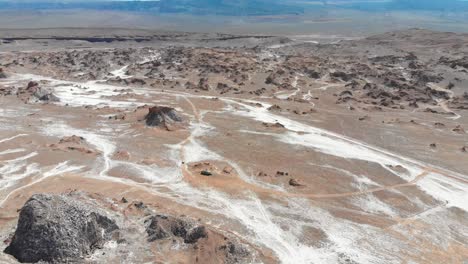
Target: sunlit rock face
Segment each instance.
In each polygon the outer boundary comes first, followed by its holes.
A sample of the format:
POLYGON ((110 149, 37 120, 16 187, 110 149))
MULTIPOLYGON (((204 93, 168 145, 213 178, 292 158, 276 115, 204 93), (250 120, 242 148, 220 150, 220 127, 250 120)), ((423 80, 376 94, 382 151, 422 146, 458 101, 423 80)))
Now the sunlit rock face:
POLYGON ((148 113, 145 117, 146 123, 146 125, 156 127, 154 126, 167 128, 167 127, 176 122, 180 122, 184 121, 182 119, 175 109, 168 107, 160 106, 157 106, 149 108, 148 113))
POLYGON ((101 247, 106 241, 110 239, 111 233, 119 229, 116 223, 96 208, 68 196, 40 194, 31 197, 22 208, 19 217, 17 228, 10 244, 5 250, 5 253, 12 255, 21 262, 33 263, 41 261, 56 263, 71 262, 75 262, 92 253, 95 248, 101 247))

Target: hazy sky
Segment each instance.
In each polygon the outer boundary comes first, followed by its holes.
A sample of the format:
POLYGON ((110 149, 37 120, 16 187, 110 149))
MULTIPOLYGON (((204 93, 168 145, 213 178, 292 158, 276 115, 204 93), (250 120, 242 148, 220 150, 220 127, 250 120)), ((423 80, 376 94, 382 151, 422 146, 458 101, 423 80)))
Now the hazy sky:
POLYGON ((34 5, 40 2, 67 3, 85 2, 89 3, 102 2, 107 0, 0 0, 0 28, 40 28, 67 27, 108 27, 141 28, 184 31, 243 33, 299 35, 319 33, 352 36, 366 35, 413 27, 434 29, 441 31, 468 32, 468 3, 455 0, 392 0, 391 4, 374 4, 383 0, 231 0, 162 0, 164 5, 155 4, 156 8, 146 4, 132 5, 99 5, 34 5), (306 2, 325 2, 331 4, 326 6, 306 3, 306 2), (344 8, 337 8, 331 3, 349 4, 344 8), (189 7, 185 9, 179 3, 189 3, 189 7), (301 3, 301 7, 287 5, 301 3), (227 2, 234 5, 221 5, 227 2), (466 3, 460 9, 460 3, 466 3), (348 5, 357 2, 361 4, 348 5), (416 12, 421 9, 425 12, 416 12))

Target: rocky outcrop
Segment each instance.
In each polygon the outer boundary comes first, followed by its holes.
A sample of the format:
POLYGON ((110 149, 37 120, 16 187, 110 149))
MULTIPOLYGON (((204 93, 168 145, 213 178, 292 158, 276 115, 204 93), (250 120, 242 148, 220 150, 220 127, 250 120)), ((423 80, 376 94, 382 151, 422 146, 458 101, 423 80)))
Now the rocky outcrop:
POLYGON ((229 241, 224 245, 223 245, 218 248, 223 251, 225 256, 224 263, 228 264, 241 263, 248 263, 249 258, 251 258, 251 253, 246 247, 239 243, 231 242, 233 241, 229 241))
POLYGON ((189 220, 163 215, 155 215, 146 220, 145 223, 147 223, 146 231, 148 235, 148 241, 152 242, 153 241, 170 238, 178 238, 182 239, 186 243, 191 244, 195 243, 200 239, 208 237, 208 235, 205 227, 194 222, 189 220))
POLYGON ((214 256, 210 254, 211 263, 250 263, 252 260, 252 253, 246 246, 235 239, 220 235, 211 231, 203 225, 183 217, 176 217, 165 215, 153 215, 145 221, 148 238, 148 242, 168 241, 172 241, 172 243, 184 243, 186 247, 190 247, 198 250, 202 248, 208 247, 214 243, 216 246, 215 251, 218 256, 216 261, 212 259, 214 256))
POLYGON ((282 124, 278 122, 274 123, 271 123, 263 122, 262 125, 267 128, 275 128, 282 129, 286 127, 282 124))
POLYGON ((464 56, 464 57, 457 59, 451 59, 446 57, 442 57, 439 59, 439 63, 444 64, 451 67, 451 68, 455 69, 458 67, 468 69, 468 56, 464 56))
POLYGON ((290 186, 299 187, 303 186, 305 185, 298 180, 299 179, 292 178, 289 180, 289 184, 290 186))
POLYGON ((58 143, 51 144, 47 146, 53 150, 60 151, 73 151, 80 152, 86 154, 97 154, 96 152, 92 150, 92 146, 86 141, 86 139, 80 136, 72 135, 73 136, 62 137, 58 143))
POLYGON ((280 111, 283 109, 278 105, 273 105, 269 107, 268 108, 269 111, 274 111, 272 112, 276 111, 280 111))
POLYGON ((4 69, 0 68, 0 79, 8 78, 7 77, 7 76, 3 70, 4 69))
POLYGON ((80 136, 72 135, 73 136, 65 137, 64 137, 60 139, 59 144, 69 143, 78 144, 84 144, 86 142, 85 138, 84 138, 80 136))
POLYGON ((119 229, 115 222, 97 209, 70 196, 64 195, 37 194, 32 196, 26 203, 21 210, 16 231, 9 246, 5 249, 5 253, 12 255, 20 262, 37 262, 42 261, 54 263, 75 262, 92 253, 94 249, 101 247, 111 236, 113 232, 119 229))
POLYGON ((461 125, 457 125, 452 131, 459 134, 465 134, 465 130, 464 129, 461 125))
POLYGON ((340 71, 337 71, 335 72, 330 73, 330 74, 331 77, 337 80, 341 80, 347 82, 351 80, 351 79, 355 77, 354 74, 351 74, 340 71))
POLYGON ((174 108, 167 107, 161 106, 150 107, 148 113, 145 117, 146 123, 146 125, 155 127, 155 126, 159 127, 163 127, 169 130, 172 125, 177 122, 182 122, 183 120, 174 108))
POLYGON ((56 102, 60 101, 60 99, 48 89, 42 87, 36 82, 30 81, 32 82, 29 82, 26 88, 22 88, 18 89, 17 93, 18 97, 24 100, 25 101, 39 101, 52 102, 56 102))
POLYGON ((4 87, 0 85, 0 96, 4 96, 11 95, 12 93, 12 89, 7 87, 4 87))

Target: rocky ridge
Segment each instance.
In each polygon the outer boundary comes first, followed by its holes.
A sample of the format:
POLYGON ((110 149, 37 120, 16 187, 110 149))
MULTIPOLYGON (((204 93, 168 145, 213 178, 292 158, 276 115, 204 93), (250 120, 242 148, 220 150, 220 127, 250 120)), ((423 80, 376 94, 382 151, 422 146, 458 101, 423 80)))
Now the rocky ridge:
MULTIPOLYGON (((122 210, 116 210, 115 205, 110 204, 107 198, 95 194, 74 191, 59 195, 51 194, 37 194, 32 196, 21 209, 16 230, 9 239, 4 242, 8 244, 4 252, 13 256, 21 263, 80 263, 90 261, 111 261, 115 259, 134 261, 133 258, 143 259, 152 258, 150 252, 156 250, 153 254, 160 256, 165 254, 160 250, 169 250, 175 259, 181 254, 198 255, 202 258, 213 258, 218 259, 220 263, 243 263, 251 260, 254 255, 252 249, 232 237, 227 237, 196 221, 186 217, 178 217, 165 214, 157 214, 150 206, 138 201, 130 202, 124 198, 117 202, 121 205, 122 210), (166 248, 168 244, 182 244, 184 249, 178 253, 174 252, 173 246, 166 248), (138 256, 129 254, 129 250, 134 253, 140 252, 138 256), (203 251, 207 246, 207 252, 203 251)), ((172 258, 168 256, 167 261, 172 258)))

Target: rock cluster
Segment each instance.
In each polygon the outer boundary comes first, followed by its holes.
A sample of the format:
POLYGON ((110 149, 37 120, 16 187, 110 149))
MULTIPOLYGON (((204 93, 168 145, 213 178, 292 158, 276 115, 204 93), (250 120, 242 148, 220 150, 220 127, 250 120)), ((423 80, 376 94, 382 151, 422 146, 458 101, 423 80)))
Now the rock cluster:
POLYGON ((218 251, 223 259, 221 262, 215 261, 213 263, 246 263, 251 261, 252 253, 242 244, 237 241, 237 240, 226 237, 211 233, 206 227, 194 221, 181 217, 176 217, 165 215, 153 215, 145 221, 148 238, 148 242, 155 242, 164 240, 181 241, 186 245, 196 248, 202 248, 206 245, 213 243, 208 241, 210 234, 213 234, 212 241, 218 241, 216 251, 218 251))
POLYGON ((10 95, 12 94, 12 90, 10 88, 4 87, 0 85, 0 96, 5 96, 10 95))
POLYGON ((48 89, 44 88, 39 85, 39 83, 32 81, 28 83, 27 87, 18 89, 17 93, 18 97, 27 102, 31 101, 57 102, 61 100, 60 99, 48 89))
POLYGON ((146 231, 148 235, 148 241, 152 242, 153 241, 170 238, 179 238, 183 239, 184 243, 192 244, 198 241, 199 239, 206 238, 208 235, 205 227, 194 222, 187 220, 170 216, 162 215, 156 215, 151 217, 145 221, 147 224, 146 231))

